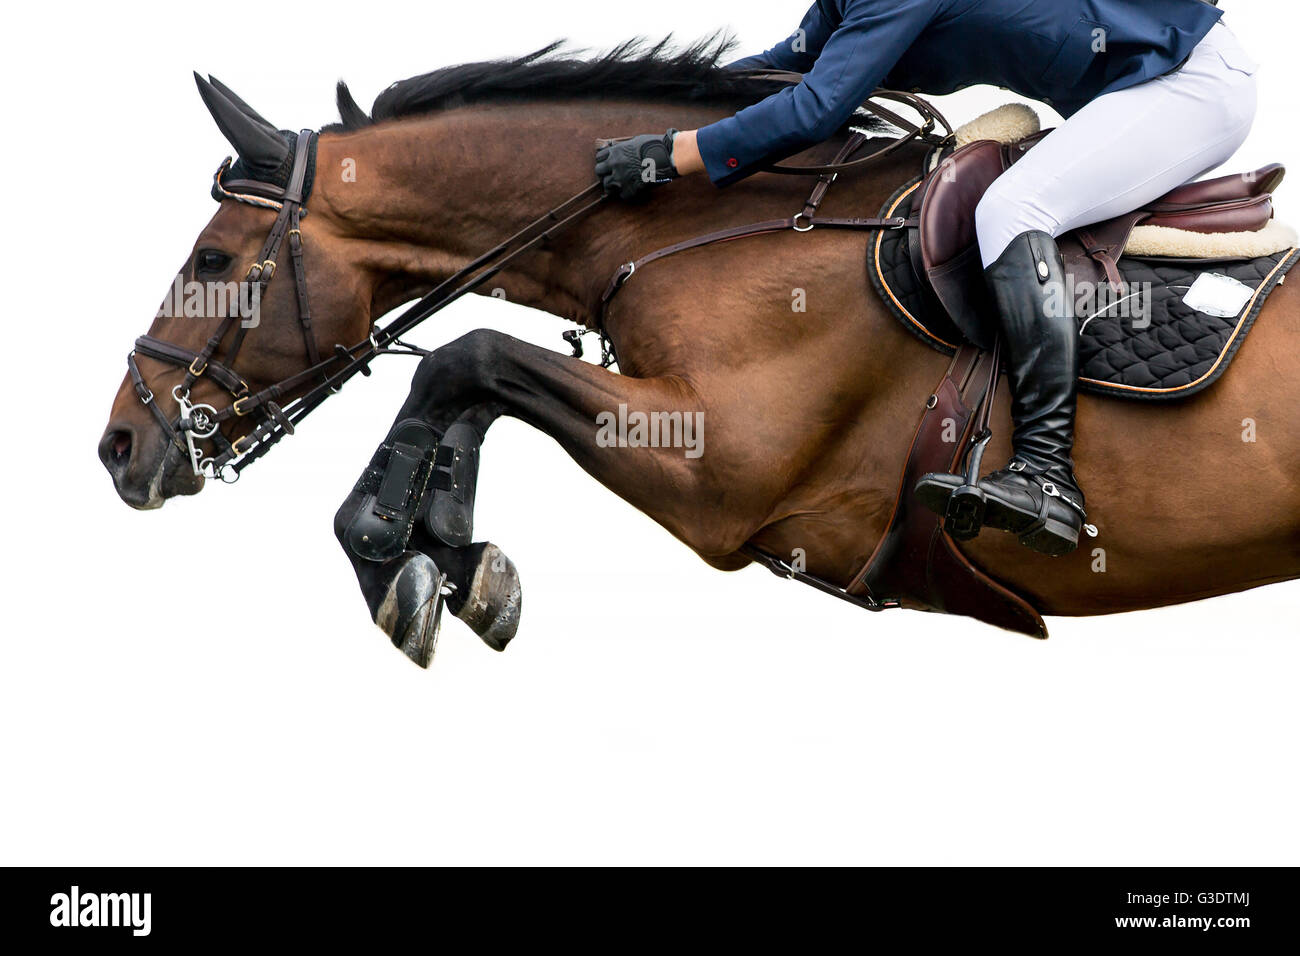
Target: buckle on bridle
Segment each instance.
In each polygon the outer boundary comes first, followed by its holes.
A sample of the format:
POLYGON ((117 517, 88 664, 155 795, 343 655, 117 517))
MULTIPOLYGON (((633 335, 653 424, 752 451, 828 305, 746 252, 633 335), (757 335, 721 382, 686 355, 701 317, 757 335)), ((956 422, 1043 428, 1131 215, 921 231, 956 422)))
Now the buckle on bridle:
POLYGON ((249 410, 245 410, 240 407, 245 402, 249 401, 253 396, 249 395, 245 395, 233 401, 232 408, 235 414, 235 415, 241 417, 247 414, 249 410))
POLYGON ((270 258, 261 262, 251 265, 246 275, 246 281, 269 283, 275 274, 276 268, 276 262, 270 258))
POLYGON ((196 369, 195 364, 199 362, 202 358, 201 356, 197 356, 190 362, 189 369, 190 374, 196 377, 201 376, 208 366, 207 360, 202 360, 202 365, 196 369))

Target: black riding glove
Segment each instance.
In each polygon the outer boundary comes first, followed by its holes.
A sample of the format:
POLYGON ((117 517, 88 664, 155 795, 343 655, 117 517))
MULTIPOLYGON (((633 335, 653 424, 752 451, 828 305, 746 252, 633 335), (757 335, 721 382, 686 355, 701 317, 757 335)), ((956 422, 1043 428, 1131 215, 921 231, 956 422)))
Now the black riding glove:
POLYGON ((655 184, 667 182, 679 176, 671 160, 673 140, 679 130, 671 129, 661 136, 651 134, 639 135, 597 149, 595 171, 606 192, 624 200, 634 199, 655 184))

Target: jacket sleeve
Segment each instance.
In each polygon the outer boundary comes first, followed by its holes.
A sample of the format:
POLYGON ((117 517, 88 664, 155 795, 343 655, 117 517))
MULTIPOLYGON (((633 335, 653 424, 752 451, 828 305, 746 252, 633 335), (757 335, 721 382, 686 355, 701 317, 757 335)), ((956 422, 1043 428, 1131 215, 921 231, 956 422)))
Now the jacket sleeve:
POLYGON ((815 1, 805 15, 797 31, 762 53, 727 64, 727 69, 771 69, 805 73, 810 70, 833 30, 833 26, 823 14, 822 2, 815 1))
POLYGON ((699 129, 697 143, 709 177, 717 186, 725 185, 756 172, 761 165, 782 159, 829 138, 880 83, 936 16, 942 5, 941 0, 843 0, 844 14, 840 25, 832 32, 801 83, 778 92, 728 118, 699 129))

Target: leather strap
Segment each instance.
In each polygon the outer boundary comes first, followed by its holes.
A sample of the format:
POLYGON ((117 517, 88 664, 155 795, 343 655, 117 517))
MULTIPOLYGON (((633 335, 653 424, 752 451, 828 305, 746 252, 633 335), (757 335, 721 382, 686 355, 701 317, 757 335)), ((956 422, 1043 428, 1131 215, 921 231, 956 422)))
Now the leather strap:
MULTIPOLYGON (((761 168, 766 172, 791 175, 815 175, 839 172, 862 167, 880 160, 918 140, 937 146, 945 145, 954 132, 952 126, 932 104, 918 96, 907 92, 877 89, 861 104, 860 109, 879 117, 902 131, 904 135, 890 140, 889 145, 868 155, 851 161, 838 159, 829 164, 796 166, 775 164, 761 168), (897 113, 875 102, 876 99, 886 99, 905 105, 914 110, 922 117, 922 125, 913 124, 897 113), (946 131, 942 136, 934 132, 937 124, 946 131)), ((803 75, 794 71, 754 71, 754 77, 796 84, 803 82, 803 75)))
POLYGON ((1039 614, 1027 601, 977 568, 943 529, 939 518, 915 501, 911 490, 923 473, 956 471, 987 425, 997 378, 997 356, 967 344, 960 347, 925 407, 907 455, 889 525, 867 561, 846 587, 847 593, 865 596, 878 603, 891 600, 909 608, 961 614, 1034 637, 1046 637, 1046 628, 1039 614), (955 425, 956 441, 950 439, 955 425))
POLYGON ((1091 232, 1084 228, 1079 228, 1075 232, 1084 245, 1085 254, 1101 265, 1112 288, 1118 289, 1123 288, 1124 282, 1116 259, 1112 254, 1110 249, 1103 243, 1098 242, 1091 232))
POLYGON ((605 308, 623 285, 636 271, 653 262, 684 251, 719 242, 787 230, 806 232, 818 227, 824 228, 872 230, 881 229, 902 229, 916 224, 914 220, 903 217, 883 218, 827 217, 815 217, 805 220, 802 212, 791 218, 766 220, 707 233, 660 248, 620 267, 607 285, 600 299, 602 319, 605 308))

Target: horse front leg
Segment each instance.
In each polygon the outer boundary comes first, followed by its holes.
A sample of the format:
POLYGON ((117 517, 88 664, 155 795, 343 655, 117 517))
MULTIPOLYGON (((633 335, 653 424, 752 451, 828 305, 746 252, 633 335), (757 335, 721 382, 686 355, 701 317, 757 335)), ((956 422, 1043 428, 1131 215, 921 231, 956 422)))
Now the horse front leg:
MULTIPOLYGON (((436 488, 426 489, 421 519, 416 522, 408 547, 431 558, 447 578, 446 604, 449 611, 473 630, 490 648, 502 652, 517 632, 522 606, 522 594, 518 571, 507 555, 495 543, 473 541, 473 523, 480 450, 490 425, 504 412, 502 406, 486 402, 463 411, 444 432, 438 454, 447 463, 438 474, 445 477, 436 488)), ((436 412, 425 416, 426 420, 441 421, 445 416, 436 412)))
POLYGON ((492 422, 502 413, 498 406, 482 404, 465 409, 457 418, 453 409, 432 410, 418 420, 401 413, 364 474, 335 515, 335 533, 352 565, 373 620, 401 650, 422 667, 429 666, 438 636, 443 604, 495 650, 502 651, 517 631, 522 592, 515 564, 493 543, 471 541, 480 447, 492 422), (394 451, 401 449, 408 463, 428 454, 421 471, 409 477, 411 486, 397 489, 411 511, 407 517, 394 512, 391 490, 386 504, 375 493, 393 466, 394 451), (376 551, 367 532, 378 523, 383 549, 376 551))
MULTIPOLYGON (((716 458, 704 465, 704 411, 692 388, 677 378, 635 379, 487 330, 478 330, 440 348, 422 361, 389 438, 413 437, 426 453, 460 424, 472 424, 480 436, 501 413, 520 418, 552 436, 589 474, 652 517, 717 566, 737 566, 732 554, 756 529, 758 523, 728 518, 722 506, 723 488, 740 484, 718 473, 716 458)), ((358 537, 348 529, 359 513, 375 524, 367 513, 383 474, 362 480, 336 516, 336 533, 349 554, 376 622, 412 657, 426 666, 436 632, 437 590, 450 578, 449 606, 487 640, 478 623, 492 625, 501 595, 514 595, 510 636, 518 621, 518 583, 513 566, 493 545, 450 541, 413 521, 396 554, 358 554, 358 537)))
POLYGON ((582 468, 612 491, 641 510, 710 561, 731 556, 761 525, 761 507, 756 508, 750 488, 763 486, 762 457, 748 458, 723 436, 715 418, 707 420, 712 433, 707 455, 704 401, 686 380, 672 375, 645 379, 620 374, 491 330, 476 330, 439 349, 423 361, 398 419, 444 420, 470 404, 486 403, 551 435, 582 468))

